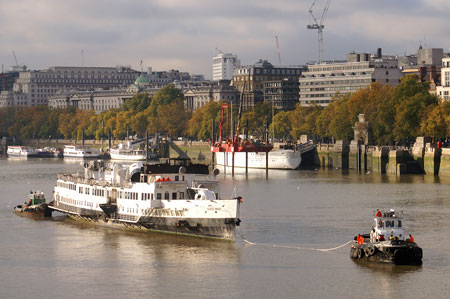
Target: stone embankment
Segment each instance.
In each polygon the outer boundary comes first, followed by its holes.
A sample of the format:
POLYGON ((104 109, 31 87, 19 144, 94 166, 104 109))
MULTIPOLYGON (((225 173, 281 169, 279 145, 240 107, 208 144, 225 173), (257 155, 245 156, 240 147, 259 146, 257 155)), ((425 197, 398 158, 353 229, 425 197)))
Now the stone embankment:
POLYGON ((410 148, 394 146, 370 146, 364 145, 357 141, 353 141, 349 144, 343 141, 338 141, 334 144, 318 144, 314 159, 314 163, 324 168, 349 169, 353 169, 366 172, 383 173, 392 175, 413 174, 439 175, 450 176, 450 148, 439 148, 424 137, 418 137, 414 146, 410 148))

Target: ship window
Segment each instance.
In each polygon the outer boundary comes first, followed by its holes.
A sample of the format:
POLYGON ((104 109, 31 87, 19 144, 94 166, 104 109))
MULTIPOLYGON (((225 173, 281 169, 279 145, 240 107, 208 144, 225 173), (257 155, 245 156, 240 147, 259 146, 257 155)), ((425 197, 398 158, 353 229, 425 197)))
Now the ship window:
POLYGON ((154 194, 152 192, 151 194, 151 200, 155 199, 154 198, 154 194))
POLYGON ((177 194, 178 193, 174 192, 172 194, 172 199, 177 199, 177 194))
POLYGON ((180 192, 180 199, 184 199, 184 192, 180 192))
POLYGON ((401 220, 398 220, 398 227, 401 228, 402 227, 402 223, 401 220))
POLYGON ((165 199, 167 200, 171 199, 169 197, 169 192, 166 191, 165 194, 165 199))
POLYGON ((179 176, 177 174, 175 177, 175 181, 179 181, 179 176))
POLYGON ((161 193, 157 193, 157 199, 160 200, 162 199, 161 193))

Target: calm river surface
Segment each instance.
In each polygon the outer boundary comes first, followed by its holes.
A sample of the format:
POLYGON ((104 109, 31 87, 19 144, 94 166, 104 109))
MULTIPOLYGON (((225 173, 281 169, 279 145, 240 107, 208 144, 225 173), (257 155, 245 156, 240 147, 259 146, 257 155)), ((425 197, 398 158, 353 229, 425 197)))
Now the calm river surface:
POLYGON ((450 179, 415 175, 398 178, 373 174, 343 173, 339 170, 271 171, 269 180, 265 179, 265 171, 250 172, 248 180, 241 174, 232 179, 230 175, 219 175, 223 195, 231 195, 234 188, 245 199, 241 207, 242 234, 257 245, 247 245, 237 233, 236 243, 221 242, 151 233, 134 233, 106 229, 70 221, 62 217, 52 220, 35 220, 15 215, 12 211, 14 205, 23 203, 30 190, 42 190, 50 199, 57 172, 76 172, 79 162, 69 163, 59 160, 14 160, 2 158, 0 164, 0 298, 251 298, 447 298, 450 285, 450 179), (369 232, 374 209, 390 207, 405 211, 405 230, 412 233, 424 252, 423 267, 364 264, 354 262, 350 259, 348 246, 329 252, 303 250, 298 248, 331 248, 345 243, 358 233, 369 232))

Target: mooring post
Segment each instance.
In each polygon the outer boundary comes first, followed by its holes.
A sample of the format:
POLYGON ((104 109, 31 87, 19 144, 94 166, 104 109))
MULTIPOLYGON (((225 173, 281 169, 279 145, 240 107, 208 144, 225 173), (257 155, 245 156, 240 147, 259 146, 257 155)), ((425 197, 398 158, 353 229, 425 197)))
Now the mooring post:
MULTIPOLYGON (((215 140, 214 136, 215 130, 215 121, 216 120, 212 119, 212 123, 211 140, 211 148, 212 150, 215 144, 215 140)), ((211 156, 212 162, 212 169, 214 169, 215 161, 215 153, 213 149, 211 152, 212 158, 211 156)))
POLYGON ((232 155, 232 177, 234 177, 234 164, 235 154, 233 150, 232 155))
POLYGON ((227 166, 227 164, 228 156, 226 151, 224 151, 224 174, 226 174, 227 166))
POLYGON ((149 160, 149 139, 148 128, 146 131, 146 161, 148 164, 149 160))
POLYGON ((245 155, 245 169, 246 177, 248 180, 248 153, 246 150, 245 155))
POLYGON ((109 128, 108 133, 108 138, 109 152, 111 149, 111 131, 109 128))
POLYGON ((83 127, 82 132, 82 145, 85 145, 85 131, 83 127))

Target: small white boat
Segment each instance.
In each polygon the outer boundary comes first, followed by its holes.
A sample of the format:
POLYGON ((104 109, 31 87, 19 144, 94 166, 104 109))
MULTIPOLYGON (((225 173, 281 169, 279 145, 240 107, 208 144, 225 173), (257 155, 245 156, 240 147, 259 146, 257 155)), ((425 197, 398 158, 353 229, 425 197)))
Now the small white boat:
POLYGON ((134 161, 146 160, 146 150, 144 149, 134 149, 130 141, 126 142, 128 143, 120 143, 117 148, 112 148, 110 149, 110 153, 111 159, 115 160, 119 160, 134 161))
POLYGON ((100 152, 98 149, 90 148, 84 145, 66 145, 64 149, 64 158, 83 158, 81 159, 88 158, 97 158, 100 156, 100 152))
POLYGON ((26 146, 8 146, 7 152, 8 156, 13 157, 36 157, 38 156, 37 152, 34 148, 26 146))

